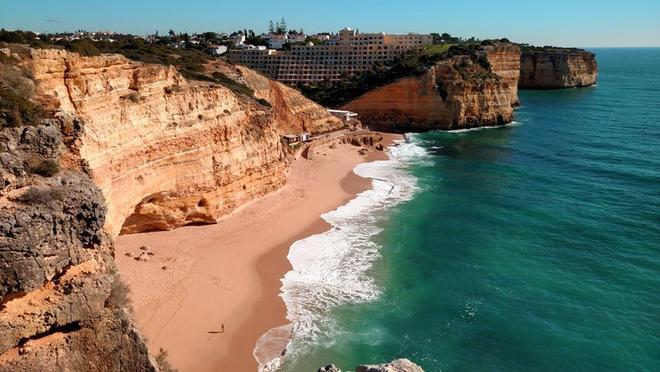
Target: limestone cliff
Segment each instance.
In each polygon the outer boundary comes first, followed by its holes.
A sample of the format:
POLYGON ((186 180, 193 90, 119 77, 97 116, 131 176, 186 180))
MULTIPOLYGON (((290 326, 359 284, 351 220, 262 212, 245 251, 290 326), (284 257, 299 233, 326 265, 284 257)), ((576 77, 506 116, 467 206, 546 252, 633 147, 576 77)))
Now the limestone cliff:
POLYGON ((328 115, 327 111, 314 102, 306 98, 296 90, 286 85, 268 78, 257 71, 238 65, 233 65, 219 60, 207 66, 210 71, 219 71, 234 80, 244 84, 254 90, 255 97, 266 100, 277 108, 274 113, 278 120, 280 129, 286 132, 292 133, 309 132, 313 134, 323 133, 335 130, 342 125, 338 119, 328 115))
POLYGON ((500 42, 495 42, 489 45, 485 45, 483 49, 489 62, 491 67, 491 71, 500 77, 502 82, 506 84, 509 90, 510 98, 511 102, 515 105, 519 105, 518 92, 518 82, 520 75, 520 56, 521 54, 520 47, 516 44, 500 42))
POLYGON ((523 50, 521 56, 521 63, 519 89, 556 89, 591 86, 597 82, 598 69, 594 53, 576 49, 552 48, 530 48, 523 50))
POLYGON ((136 63, 116 55, 85 57, 59 50, 33 50, 14 46, 0 50, 25 69, 25 86, 36 86, 35 98, 46 110, 45 118, 37 122, 10 126, 0 111, 0 301, 0 371, 53 371, 57 370, 146 371, 158 369, 126 310, 126 289, 121 283, 113 261, 113 239, 123 228, 124 232, 171 228, 197 222, 211 222, 242 203, 283 185, 288 151, 280 142, 280 135, 293 128, 282 119, 295 112, 306 118, 305 129, 319 133, 343 124, 292 90, 279 90, 286 108, 275 98, 268 106, 219 84, 187 81, 172 67, 136 63), (59 169, 41 169, 43 164, 59 164, 59 169))
POLYGON ((85 129, 76 145, 81 157, 88 165, 94 181, 102 191, 108 206, 106 227, 111 234, 170 229, 191 223, 212 222, 246 201, 274 190, 284 184, 285 150, 279 141, 284 132, 304 129, 315 133, 339 128, 342 123, 292 89, 286 88, 246 69, 240 69, 246 81, 256 87, 255 93, 270 102, 271 109, 218 84, 187 81, 172 67, 136 63, 117 55, 81 58, 76 54, 52 50, 33 50, 30 61, 41 93, 57 101, 60 110, 76 113, 85 129))
POLYGON ((112 241, 104 231, 106 207, 100 191, 78 163, 65 161, 72 158, 67 142, 75 140, 78 123, 70 117, 58 116, 39 125, 0 128, 0 249, 0 371, 123 370, 156 370, 139 333, 133 326, 129 316, 123 308, 126 293, 118 279, 112 256, 112 241), (54 176, 35 175, 30 163, 37 160, 61 160, 63 169, 54 176))
POLYGON ((507 80, 500 77, 468 56, 455 56, 439 62, 419 76, 406 77, 371 91, 346 104, 342 108, 359 113, 360 121, 372 127, 410 131, 418 131, 434 129, 456 129, 490 125, 502 125, 512 121, 514 102, 512 92, 507 80))

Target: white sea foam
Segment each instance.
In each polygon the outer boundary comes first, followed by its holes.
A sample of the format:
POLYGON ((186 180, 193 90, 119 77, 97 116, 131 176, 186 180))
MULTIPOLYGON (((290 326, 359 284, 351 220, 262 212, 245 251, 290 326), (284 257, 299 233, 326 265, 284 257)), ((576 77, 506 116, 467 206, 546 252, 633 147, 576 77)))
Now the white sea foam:
POLYGON ((520 123, 516 121, 513 121, 509 123, 504 125, 496 126, 485 126, 470 128, 463 129, 449 130, 446 132, 453 133, 463 133, 488 129, 495 129, 508 127, 520 125, 520 123))
POLYGON ((281 295, 287 305, 287 318, 293 323, 293 341, 287 353, 304 351, 309 344, 331 340, 336 329, 329 312, 340 304, 370 302, 378 297, 380 290, 367 272, 378 257, 380 247, 372 239, 380 232, 378 221, 384 215, 380 212, 412 197, 417 187, 415 178, 406 171, 408 165, 429 155, 426 151, 415 143, 414 136, 410 136, 389 149, 390 160, 359 164, 353 171, 360 176, 372 179, 372 189, 362 192, 344 206, 320 216, 332 226, 330 230, 295 242, 290 248, 288 258, 294 268, 284 276, 281 295))

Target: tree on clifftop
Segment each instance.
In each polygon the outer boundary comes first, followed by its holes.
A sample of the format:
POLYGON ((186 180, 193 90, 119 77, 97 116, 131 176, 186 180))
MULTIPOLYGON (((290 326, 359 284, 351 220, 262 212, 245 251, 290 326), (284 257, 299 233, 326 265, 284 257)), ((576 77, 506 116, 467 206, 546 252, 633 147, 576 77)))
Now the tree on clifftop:
POLYGON ((276 25, 276 33, 279 34, 285 34, 287 30, 287 27, 286 22, 284 17, 282 17, 282 18, 276 25))

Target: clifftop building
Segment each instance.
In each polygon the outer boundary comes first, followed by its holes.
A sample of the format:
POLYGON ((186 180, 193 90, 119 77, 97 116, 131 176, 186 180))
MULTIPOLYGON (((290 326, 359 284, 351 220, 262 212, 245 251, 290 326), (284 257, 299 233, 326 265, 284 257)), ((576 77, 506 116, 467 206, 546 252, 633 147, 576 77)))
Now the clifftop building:
POLYGON ((310 43, 299 45, 291 45, 291 50, 282 51, 270 49, 264 50, 246 49, 229 51, 229 60, 247 66, 285 83, 306 84, 325 80, 336 81, 341 79, 344 74, 352 75, 367 71, 377 62, 384 63, 395 59, 404 51, 432 44, 433 39, 431 35, 422 34, 393 35, 382 33, 359 34, 349 28, 345 28, 332 35, 320 45, 314 45, 310 43))

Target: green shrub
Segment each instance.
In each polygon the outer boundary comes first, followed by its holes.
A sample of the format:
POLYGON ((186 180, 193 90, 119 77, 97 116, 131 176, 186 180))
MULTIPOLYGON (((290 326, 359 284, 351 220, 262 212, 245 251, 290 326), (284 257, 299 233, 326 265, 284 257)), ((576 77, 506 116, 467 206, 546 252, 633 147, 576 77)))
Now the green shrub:
POLYGON ((60 168, 57 160, 53 159, 38 159, 40 160, 35 160, 28 164, 28 168, 29 172, 33 174, 37 174, 46 177, 51 177, 59 172, 60 168))
POLYGON ((60 201, 64 200, 66 194, 65 191, 66 191, 65 187, 30 187, 28 190, 16 198, 15 201, 25 204, 45 204, 54 201, 60 201))
POLYGON ((112 284, 110 293, 108 297, 105 301, 105 308, 125 308, 129 307, 130 303, 129 295, 130 291, 128 285, 123 282, 119 277, 116 277, 112 284))
POLYGON ((67 44, 66 44, 65 48, 69 51, 78 53, 82 56, 97 56, 101 54, 101 51, 97 47, 94 41, 87 39, 82 39, 78 40, 75 40, 67 44))
POLYGON ((230 89, 234 92, 238 94, 244 95, 249 97, 253 97, 254 93, 253 89, 247 86, 228 77, 224 74, 216 71, 217 72, 213 72, 212 76, 215 82, 226 87, 230 89))
POLYGON ((183 89, 178 85, 173 85, 164 88, 164 92, 169 95, 177 92, 179 92, 183 89))
POLYGON ((0 125, 3 127, 14 127, 26 125, 36 125, 43 116, 43 111, 40 106, 30 101, 29 98, 19 93, 15 88, 5 85, 0 82, 0 125))
POLYGON ((270 108, 272 108, 272 105, 266 100, 262 98, 257 98, 256 101, 263 106, 270 108))
POLYGON ((0 41, 10 43, 25 44, 29 44, 36 40, 37 35, 34 32, 17 30, 18 31, 8 31, 3 28, 0 31, 0 41))
POLYGON ((168 356, 166 349, 160 348, 159 352, 156 356, 155 359, 160 371, 165 372, 175 372, 177 371, 169 362, 167 358, 168 356))
POLYGON ((143 100, 143 99, 139 93, 137 92, 133 92, 129 93, 120 97, 121 98, 127 100, 128 100, 134 103, 138 103, 143 100))

